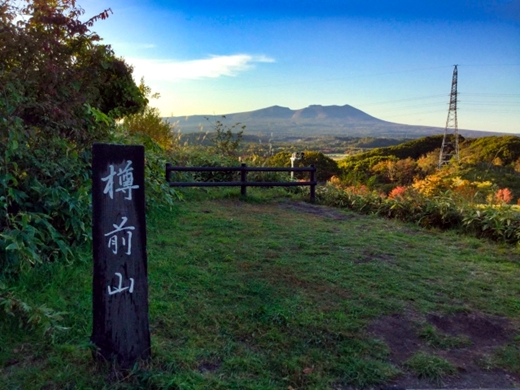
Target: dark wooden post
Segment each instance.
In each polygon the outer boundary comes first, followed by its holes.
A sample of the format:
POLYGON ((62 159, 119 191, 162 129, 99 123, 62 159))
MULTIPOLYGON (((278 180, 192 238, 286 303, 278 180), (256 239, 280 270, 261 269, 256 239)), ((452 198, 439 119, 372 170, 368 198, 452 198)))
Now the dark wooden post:
POLYGON ((138 359, 146 359, 150 357, 150 338, 148 314, 148 298, 144 174, 144 146, 94 144, 92 165, 93 173, 92 197, 93 202, 93 330, 91 339, 97 348, 96 359, 115 361, 123 368, 131 368, 138 359))
POLYGON ((313 203, 315 202, 316 194, 315 196, 316 178, 316 168, 314 164, 312 164, 311 167, 313 169, 311 172, 310 176, 310 180, 312 184, 310 186, 310 202, 313 203))
POLYGON ((172 165, 170 164, 172 163, 166 163, 166 167, 165 174, 166 182, 168 183, 170 182, 170 178, 171 172, 170 170, 172 165))
POLYGON ((247 164, 243 163, 241 165, 241 184, 242 182, 241 189, 241 195, 246 197, 247 187, 245 184, 247 180, 247 174, 246 165, 247 164))

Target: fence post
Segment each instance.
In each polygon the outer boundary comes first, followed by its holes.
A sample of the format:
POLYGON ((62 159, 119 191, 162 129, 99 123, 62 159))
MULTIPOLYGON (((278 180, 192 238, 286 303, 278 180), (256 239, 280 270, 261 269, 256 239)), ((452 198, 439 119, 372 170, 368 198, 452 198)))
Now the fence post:
POLYGON ((312 172, 311 170, 310 180, 312 184, 310 186, 310 199, 311 203, 314 203, 315 201, 316 195, 315 190, 316 184, 316 166, 313 164, 311 164, 312 172))
POLYGON ((170 170, 172 165, 170 164, 172 163, 166 163, 166 167, 165 174, 166 182, 169 183, 170 181, 170 175, 171 171, 170 170))
POLYGON ((247 176, 247 172, 246 165, 247 164, 243 163, 241 165, 241 183, 242 181, 241 190, 241 194, 242 196, 246 196, 247 187, 245 184, 247 180, 246 178, 247 176))

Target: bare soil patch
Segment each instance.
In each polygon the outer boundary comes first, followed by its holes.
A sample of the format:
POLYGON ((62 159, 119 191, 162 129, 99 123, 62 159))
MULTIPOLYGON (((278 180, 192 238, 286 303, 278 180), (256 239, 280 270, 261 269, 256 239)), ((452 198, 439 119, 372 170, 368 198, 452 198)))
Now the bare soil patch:
POLYGON ((511 326, 508 320, 501 317, 486 315, 479 313, 466 313, 462 312, 449 316, 429 315, 427 319, 430 323, 443 332, 453 335, 465 335, 470 338, 475 347, 482 349, 486 347, 492 347, 504 344, 508 341, 508 332, 510 335, 511 326))
POLYGON ((520 386, 520 376, 498 369, 487 370, 482 363, 498 348, 510 342, 510 335, 514 334, 512 324, 505 318, 479 313, 458 313, 447 315, 430 314, 423 318, 412 313, 402 314, 382 317, 372 322, 367 330, 369 334, 383 340, 391 350, 390 361, 402 370, 403 374, 387 386, 395 386, 404 388, 427 389, 455 388, 460 389, 495 388, 514 388, 520 386), (402 364, 413 355, 420 351, 439 356, 449 361, 458 371, 457 375, 444 378, 440 383, 432 382, 427 379, 417 378, 415 374, 406 370, 402 364), (433 325, 438 331, 451 336, 464 336, 471 340, 471 344, 460 348, 444 349, 430 347, 425 339, 419 338, 418 331, 426 324, 433 325))
POLYGON ((202 361, 198 366, 196 370, 202 374, 215 372, 216 371, 220 368, 221 364, 220 360, 216 362, 202 361))
POLYGON ((354 260, 354 264, 361 264, 373 262, 391 263, 395 263, 395 257, 392 255, 384 253, 380 253, 371 249, 366 248, 362 253, 362 257, 354 260))
POLYGON ((339 209, 326 206, 317 205, 309 203, 303 202, 293 202, 287 203, 282 203, 280 207, 287 210, 291 210, 306 213, 312 214, 336 220, 346 220, 359 218, 356 214, 343 211, 339 210, 339 209))
MULTIPOLYGON (((390 349, 390 361, 402 370, 403 374, 394 381, 381 387, 381 389, 441 389, 516 388, 520 387, 520 376, 500 369, 487 369, 485 363, 497 349, 509 343, 515 332, 512 323, 506 318, 480 313, 458 313, 447 315, 432 314, 425 316, 410 312, 382 317, 372 322, 367 330, 370 335, 384 341, 390 349), (404 362, 420 351, 439 356, 449 361, 458 370, 456 375, 444 378, 439 382, 433 382, 429 379, 419 378, 403 366, 404 362), (470 345, 457 348, 445 349, 435 348, 428 345, 427 341, 419 336, 420 328, 430 323, 440 333, 455 337, 464 337, 471 341, 470 345)), ((360 218, 355 214, 329 207, 302 202, 281 203, 281 208, 328 218, 339 221, 360 218)), ((354 262, 360 264, 375 261, 390 263, 396 260, 390 255, 377 253, 368 248, 363 252, 363 256, 354 262)), ((286 274, 287 283, 309 287, 306 283, 286 274)), ((415 230, 407 229, 406 234, 418 234, 415 230)), ((317 294, 323 294, 325 289, 321 289, 317 294)))

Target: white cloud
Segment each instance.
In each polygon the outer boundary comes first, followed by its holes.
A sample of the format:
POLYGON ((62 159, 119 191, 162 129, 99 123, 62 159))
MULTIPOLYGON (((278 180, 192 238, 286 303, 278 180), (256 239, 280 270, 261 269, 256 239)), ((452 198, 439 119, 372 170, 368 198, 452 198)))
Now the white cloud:
POLYGON ((202 59, 185 61, 127 58, 126 61, 134 67, 134 76, 138 79, 144 76, 146 81, 176 81, 188 79, 215 78, 223 76, 235 76, 240 72, 250 69, 256 63, 274 62, 274 60, 265 56, 256 56, 245 54, 237 54, 235 55, 214 55, 206 59, 202 59))

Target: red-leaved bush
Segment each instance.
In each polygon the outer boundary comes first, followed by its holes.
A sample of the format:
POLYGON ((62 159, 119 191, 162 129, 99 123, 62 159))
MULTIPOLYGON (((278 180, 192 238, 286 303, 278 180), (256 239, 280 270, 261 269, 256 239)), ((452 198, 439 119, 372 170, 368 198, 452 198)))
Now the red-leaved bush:
POLYGON ((403 198, 407 190, 407 187, 403 186, 399 186, 397 187, 396 187, 389 193, 388 198, 390 199, 403 198))
POLYGON ((509 203, 512 201, 513 197, 511 191, 507 188, 503 188, 505 189, 499 189, 495 194, 495 198, 496 202, 501 203, 509 203))

